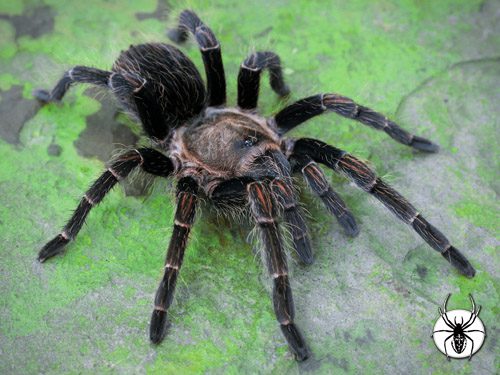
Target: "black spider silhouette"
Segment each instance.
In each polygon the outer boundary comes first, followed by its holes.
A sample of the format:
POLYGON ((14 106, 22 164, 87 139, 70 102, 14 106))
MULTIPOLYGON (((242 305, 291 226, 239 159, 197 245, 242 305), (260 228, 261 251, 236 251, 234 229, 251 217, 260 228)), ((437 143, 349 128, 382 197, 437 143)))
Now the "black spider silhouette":
POLYGON ((467 339, 471 341, 471 351, 469 357, 470 361, 474 351, 474 340, 466 333, 475 332, 480 332, 484 334, 486 333, 481 330, 468 330, 468 328, 472 326, 479 314, 481 306, 476 310, 475 303, 471 294, 469 296, 472 305, 471 316, 464 324, 463 316, 460 323, 456 323, 456 317, 454 318, 454 322, 452 322, 447 315, 447 304, 451 294, 448 295, 443 305, 443 309, 438 308, 439 313, 446 325, 453 330, 439 330, 433 331, 433 335, 439 332, 450 332, 451 334, 444 341, 445 354, 450 361, 446 346, 446 342, 451 339, 452 339, 451 345, 454 351, 458 354, 463 353, 467 346, 467 339))
POLYGON ((307 230, 291 179, 292 172, 301 173, 312 190, 337 219, 348 235, 355 236, 358 232, 356 221, 341 198, 331 187, 317 163, 322 164, 351 179, 363 190, 377 198, 400 219, 411 226, 424 240, 462 273, 471 278, 476 272, 464 256, 402 196, 382 180, 363 162, 344 151, 314 139, 292 139, 283 137, 289 130, 314 117, 330 111, 385 132, 398 142, 426 152, 437 152, 438 146, 428 140, 408 133, 386 117, 345 97, 330 93, 316 95, 297 101, 270 118, 265 118, 256 111, 262 70, 269 70, 271 87, 280 96, 288 96, 289 90, 283 79, 279 56, 271 52, 255 52, 245 59, 239 71, 237 107, 226 107, 226 86, 220 45, 212 31, 191 10, 181 12, 178 28, 169 32, 172 40, 183 43, 192 32, 200 48, 206 72, 206 86, 194 65, 181 51, 170 45, 160 43, 136 45, 121 53, 110 71, 81 66, 77 66, 67 71, 51 92, 36 89, 34 96, 43 102, 59 101, 73 83, 89 83, 110 89, 126 110, 141 123, 154 148, 141 147, 124 152, 115 159, 84 195, 73 215, 60 233, 43 247, 38 260, 43 261, 61 252, 67 244, 77 236, 88 214, 120 180, 124 179, 137 168, 155 176, 177 179, 177 210, 165 264, 165 273, 157 292, 150 327, 150 339, 157 344, 164 338, 167 325, 167 311, 172 302, 176 283, 200 195, 222 209, 248 209, 260 233, 269 272, 273 280, 273 295, 274 309, 282 331, 297 359, 304 360, 309 354, 306 344, 294 321, 294 307, 280 225, 278 217, 282 219, 291 232, 294 250, 304 263, 312 264, 313 256, 307 230))

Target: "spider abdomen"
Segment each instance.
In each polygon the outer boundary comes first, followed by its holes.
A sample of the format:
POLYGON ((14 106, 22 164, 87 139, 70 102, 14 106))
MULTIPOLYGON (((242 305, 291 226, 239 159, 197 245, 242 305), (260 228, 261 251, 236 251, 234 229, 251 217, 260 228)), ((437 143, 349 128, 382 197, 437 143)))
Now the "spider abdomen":
POLYGON ((463 330, 461 326, 457 325, 457 326, 454 331, 455 331, 453 335, 452 346, 456 353, 460 354, 464 351, 467 345, 467 341, 463 332, 463 330))
POLYGON ((126 108, 133 112, 137 117, 141 119, 146 133, 152 138, 161 140, 168 136, 171 129, 175 129, 203 111, 206 101, 206 92, 202 78, 191 60, 178 49, 171 45, 160 43, 132 45, 128 50, 122 51, 111 70, 121 76, 111 80, 110 85, 126 108))

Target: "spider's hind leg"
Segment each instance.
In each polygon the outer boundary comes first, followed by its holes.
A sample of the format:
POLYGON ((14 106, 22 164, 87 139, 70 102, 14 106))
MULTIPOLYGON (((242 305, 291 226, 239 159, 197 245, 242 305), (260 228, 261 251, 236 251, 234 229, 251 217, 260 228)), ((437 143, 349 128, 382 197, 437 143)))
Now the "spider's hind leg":
POLYGON ((98 86, 107 87, 109 79, 112 73, 111 72, 89 67, 81 66, 75 66, 75 67, 67 71, 54 87, 51 92, 43 89, 35 89, 32 95, 42 103, 47 103, 61 100, 71 85, 75 83, 86 83, 93 84, 98 86))

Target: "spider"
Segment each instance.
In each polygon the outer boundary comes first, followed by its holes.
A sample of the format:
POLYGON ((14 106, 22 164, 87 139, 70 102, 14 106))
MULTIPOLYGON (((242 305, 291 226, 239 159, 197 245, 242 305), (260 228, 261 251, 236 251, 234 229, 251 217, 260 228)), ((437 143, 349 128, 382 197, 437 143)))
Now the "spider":
POLYGON ((466 276, 473 277, 476 271, 465 257, 401 195, 375 174, 366 164, 347 152, 318 140, 308 138, 294 139, 284 137, 288 131, 316 116, 332 112, 385 132, 396 141, 424 152, 437 152, 438 146, 427 139, 411 134, 383 115, 338 94, 325 93, 304 98, 286 107, 270 118, 263 117, 257 110, 261 72, 269 70, 271 88, 282 98, 291 92, 284 80, 279 55, 269 51, 252 52, 241 64, 238 77, 237 107, 226 106, 226 85, 220 45, 213 32, 193 11, 185 10, 180 14, 178 26, 169 32, 170 39, 178 43, 185 42, 192 33, 201 51, 206 75, 206 88, 199 73, 190 59, 174 46, 161 43, 134 45, 121 53, 110 71, 82 66, 77 66, 67 71, 51 91, 35 90, 33 95, 43 103, 60 101, 73 83, 88 83, 107 88, 114 94, 125 110, 140 122, 153 146, 126 150, 111 160, 107 169, 88 189, 62 231, 41 249, 38 258, 41 263, 64 250, 65 246, 76 237, 89 213, 118 182, 137 169, 155 176, 177 179, 177 205, 172 234, 167 252, 163 278, 156 293, 150 327, 150 341, 160 343, 166 334, 167 312, 171 305, 177 280, 200 197, 227 211, 244 207, 259 232, 267 267, 273 283, 272 295, 274 310, 282 332, 295 358, 300 361, 307 359, 310 352, 302 335, 294 321, 295 316, 284 245, 282 227, 288 227, 297 257, 307 265, 314 261, 307 229, 292 181, 292 173, 301 174, 314 194, 321 200, 349 236, 356 236, 359 231, 354 217, 342 199, 330 186, 319 163, 350 179, 359 187, 379 200, 400 219, 410 226, 434 249, 466 276))
POLYGON ((451 333, 444 341, 444 349, 448 360, 450 360, 448 354, 446 346, 446 342, 452 338, 451 345, 454 351, 458 354, 463 353, 467 346, 467 339, 471 341, 471 351, 469 357, 469 361, 474 353, 474 340, 466 333, 475 332, 480 332, 484 334, 486 333, 481 330, 473 330, 469 329, 474 323, 479 315, 482 306, 476 309, 474 299, 470 293, 469 296, 472 307, 470 318, 464 323, 463 317, 460 323, 456 323, 456 315, 453 323, 447 315, 447 304, 451 294, 448 295, 443 305, 443 309, 438 308, 439 313, 444 322, 451 330, 437 330, 432 333, 444 332, 451 333))

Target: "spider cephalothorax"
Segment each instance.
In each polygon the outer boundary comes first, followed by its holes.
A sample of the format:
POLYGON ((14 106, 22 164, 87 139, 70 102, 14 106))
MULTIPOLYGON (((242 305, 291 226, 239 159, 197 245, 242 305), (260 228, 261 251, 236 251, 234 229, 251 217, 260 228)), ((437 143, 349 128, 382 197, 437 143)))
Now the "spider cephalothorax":
POLYGON ((399 142, 425 152, 435 152, 439 148, 430 141, 409 133, 384 116, 345 97, 335 94, 321 94, 299 100, 267 120, 256 112, 261 71, 269 69, 271 88, 282 97, 288 95, 289 90, 283 79, 279 57, 271 52, 254 52, 242 63, 238 78, 237 107, 226 107, 226 87, 220 46, 212 31, 191 11, 183 11, 178 28, 171 31, 170 36, 174 41, 183 42, 191 32, 200 47, 206 71, 206 86, 194 65, 183 53, 173 46, 161 43, 132 46, 121 54, 110 71, 80 66, 69 69, 50 93, 39 89, 33 93, 41 102, 60 101, 72 83, 90 83, 110 89, 125 109, 142 124, 145 133, 151 139, 153 147, 132 149, 115 158, 84 195, 77 208, 61 233, 43 247, 38 260, 43 261, 61 252, 66 244, 75 238, 91 208, 99 203, 115 184, 138 168, 155 176, 177 179, 177 207, 173 231, 166 258, 164 277, 157 291, 150 329, 151 340, 157 344, 164 338, 167 324, 167 311, 171 304, 190 229, 194 222, 198 198, 202 196, 219 207, 246 206, 260 233, 268 270, 273 280, 273 295, 274 309, 282 331, 297 360, 305 360, 309 354, 304 339, 294 323, 294 309, 281 230, 281 221, 290 229, 294 251, 304 263, 311 263, 313 258, 307 230, 291 179, 291 173, 300 173, 313 191, 337 219, 348 235, 355 236, 358 232, 356 221, 341 198, 331 188, 318 164, 322 164, 350 178, 363 190, 373 195, 411 227, 432 247, 466 276, 473 277, 475 270, 463 255, 403 197, 382 180, 364 163, 346 152, 314 139, 291 139, 283 137, 289 130, 311 118, 326 112, 333 112, 385 132, 399 142))

